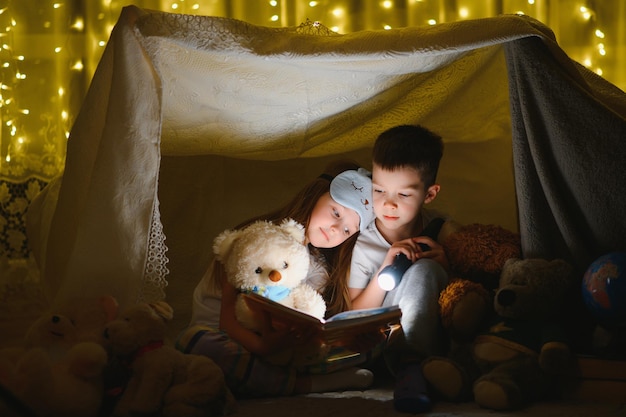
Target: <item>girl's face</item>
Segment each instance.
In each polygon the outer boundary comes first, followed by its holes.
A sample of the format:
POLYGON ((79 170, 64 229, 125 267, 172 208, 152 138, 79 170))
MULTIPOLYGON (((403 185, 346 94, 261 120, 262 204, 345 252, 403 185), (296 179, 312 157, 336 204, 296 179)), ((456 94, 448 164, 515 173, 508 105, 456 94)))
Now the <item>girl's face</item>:
POLYGON ((359 230, 360 217, 357 212, 335 202, 331 197, 328 191, 318 200, 311 214, 306 232, 308 243, 316 247, 323 248, 332 248, 339 245, 359 230))

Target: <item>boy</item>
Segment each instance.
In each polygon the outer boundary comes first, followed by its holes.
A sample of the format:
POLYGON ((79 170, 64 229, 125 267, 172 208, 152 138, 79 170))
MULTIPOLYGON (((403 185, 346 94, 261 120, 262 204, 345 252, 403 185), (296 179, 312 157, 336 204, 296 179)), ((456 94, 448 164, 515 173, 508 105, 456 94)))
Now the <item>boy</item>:
POLYGON ((425 357, 441 353, 438 307, 439 294, 448 282, 446 255, 442 247, 432 238, 420 235, 428 223, 437 216, 422 206, 433 201, 440 190, 436 177, 440 160, 443 154, 443 143, 441 137, 420 126, 402 125, 386 130, 377 138, 373 150, 373 206, 376 218, 359 236, 353 251, 348 287, 354 309, 393 305, 399 305, 402 311, 402 335, 384 352, 390 371, 397 377, 394 393, 394 405, 397 411, 415 413, 425 412, 431 409, 431 402, 427 394, 420 363, 425 357), (391 264, 398 253, 403 253, 412 263, 395 289, 386 291, 379 286, 377 276, 382 269, 391 264))

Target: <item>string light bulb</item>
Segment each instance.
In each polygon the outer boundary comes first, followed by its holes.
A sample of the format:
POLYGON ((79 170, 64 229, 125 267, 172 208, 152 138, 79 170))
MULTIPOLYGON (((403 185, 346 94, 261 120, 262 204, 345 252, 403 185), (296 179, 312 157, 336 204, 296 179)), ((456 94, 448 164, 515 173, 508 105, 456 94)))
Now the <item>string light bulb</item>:
MULTIPOLYGON (((38 4, 38 13, 23 15, 8 1, 0 10, 0 70, 2 74, 0 88, 1 126, 8 134, 0 135, 0 162, 9 147, 7 120, 12 120, 11 128, 17 137, 27 137, 33 142, 54 142, 53 135, 65 136, 78 110, 67 105, 82 101, 74 95, 85 92, 72 87, 78 78, 87 87, 121 11, 122 3, 112 0, 101 0, 97 2, 56 0, 52 3, 29 1, 38 4), (59 78, 48 88, 49 100, 42 100, 41 91, 30 95, 23 92, 34 90, 28 83, 39 82, 41 72, 54 73, 59 78), (24 49, 14 38, 23 34, 40 36, 48 42, 33 48, 24 49), (38 128, 35 123, 40 119, 46 119, 46 128, 38 128), (48 58, 44 59, 37 55, 45 47, 48 58), (44 110, 41 103, 55 103, 44 110), (82 49, 76 49, 76 45, 87 45, 82 49), (46 65, 52 67, 54 71, 46 71, 46 65), (24 114, 23 109, 29 109, 29 114, 24 114)), ((278 1, 234 0, 228 3, 240 3, 250 7, 240 9, 240 15, 226 16, 248 21, 246 13, 256 13, 259 23, 277 26, 288 26, 299 20, 298 12, 306 13, 335 32, 365 29, 382 29, 389 30, 411 20, 405 15, 410 14, 418 16, 412 24, 433 25, 459 19, 488 17, 488 12, 494 13, 493 2, 469 1, 453 2, 414 0, 408 1, 378 0, 366 12, 347 10, 348 0, 300 0, 278 1), (372 14, 369 23, 365 23, 365 13, 372 14)), ((616 17, 612 15, 608 19, 620 19, 617 24, 599 25, 608 18, 599 5, 612 0, 595 1, 581 0, 577 3, 567 2, 557 6, 563 15, 574 15, 578 17, 556 27, 565 36, 585 30, 590 34, 587 44, 566 45, 571 51, 564 47, 568 54, 600 75, 625 77, 617 68, 624 62, 615 58, 616 52, 624 48, 624 41, 617 38, 614 27, 625 24, 623 16, 616 17)), ((163 10, 175 10, 186 13, 223 16, 235 9, 221 5, 217 0, 180 0, 159 2, 163 10)), ((498 13, 511 13, 515 11, 541 19, 556 19, 559 13, 541 14, 548 0, 517 0, 499 3, 498 13)), ((140 7, 147 5, 147 0, 137 0, 136 4, 140 7)), ((19 164, 17 155, 13 154, 13 161, 19 164)), ((61 147, 57 147, 59 152, 65 152, 61 147)), ((550 26, 550 20, 543 22, 550 26)))

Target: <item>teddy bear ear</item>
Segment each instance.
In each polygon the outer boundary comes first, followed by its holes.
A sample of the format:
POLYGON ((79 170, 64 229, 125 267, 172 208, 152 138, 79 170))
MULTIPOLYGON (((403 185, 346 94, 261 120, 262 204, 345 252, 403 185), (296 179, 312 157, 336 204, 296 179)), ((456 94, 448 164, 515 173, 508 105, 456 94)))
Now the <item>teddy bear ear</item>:
POLYGON ((305 237, 305 233, 304 226, 293 219, 289 218, 283 220, 280 227, 284 230, 295 239, 299 242, 304 242, 305 237))
POLYGON ((511 267, 511 265, 515 264, 521 261, 521 259, 517 258, 510 258, 506 260, 504 265, 502 269, 511 267))
POLYGON ((99 298, 99 302, 105 314, 107 322, 115 319, 117 315, 119 307, 119 303, 117 301, 115 297, 108 295, 104 295, 99 298))
POLYGON ((165 321, 169 321, 173 319, 173 308, 167 303, 163 301, 155 301, 157 302, 152 302, 148 304, 156 314, 160 317, 165 321))
POLYGON ((564 282, 570 280, 573 276, 572 271, 573 273, 573 267, 567 262, 563 259, 553 259, 551 262, 551 266, 553 266, 555 270, 554 273, 563 278, 564 282))
POLYGON ((214 254, 215 254, 218 261, 223 262, 227 258, 230 251, 234 243, 240 235, 242 231, 234 229, 226 230, 218 235, 214 240, 213 247, 214 254))

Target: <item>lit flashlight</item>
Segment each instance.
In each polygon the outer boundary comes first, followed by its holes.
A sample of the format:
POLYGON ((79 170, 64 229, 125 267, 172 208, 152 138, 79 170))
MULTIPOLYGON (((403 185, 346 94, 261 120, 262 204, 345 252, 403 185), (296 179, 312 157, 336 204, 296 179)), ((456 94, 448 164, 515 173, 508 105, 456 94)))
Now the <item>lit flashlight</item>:
MULTIPOLYGON (((381 288, 386 291, 392 291, 400 282, 405 272, 412 264, 405 254, 400 252, 395 256, 394 261, 380 272, 378 276, 378 283, 381 288)), ((445 220, 441 218, 434 218, 424 229, 421 235, 423 236, 427 236, 435 240, 445 220)), ((431 249, 430 246, 423 243, 418 243, 423 252, 431 249)))
POLYGON ((403 252, 399 252, 395 257, 393 263, 385 267, 378 275, 378 283, 381 288, 386 291, 389 291, 395 288, 400 282, 404 273, 412 264, 412 263, 403 252))

